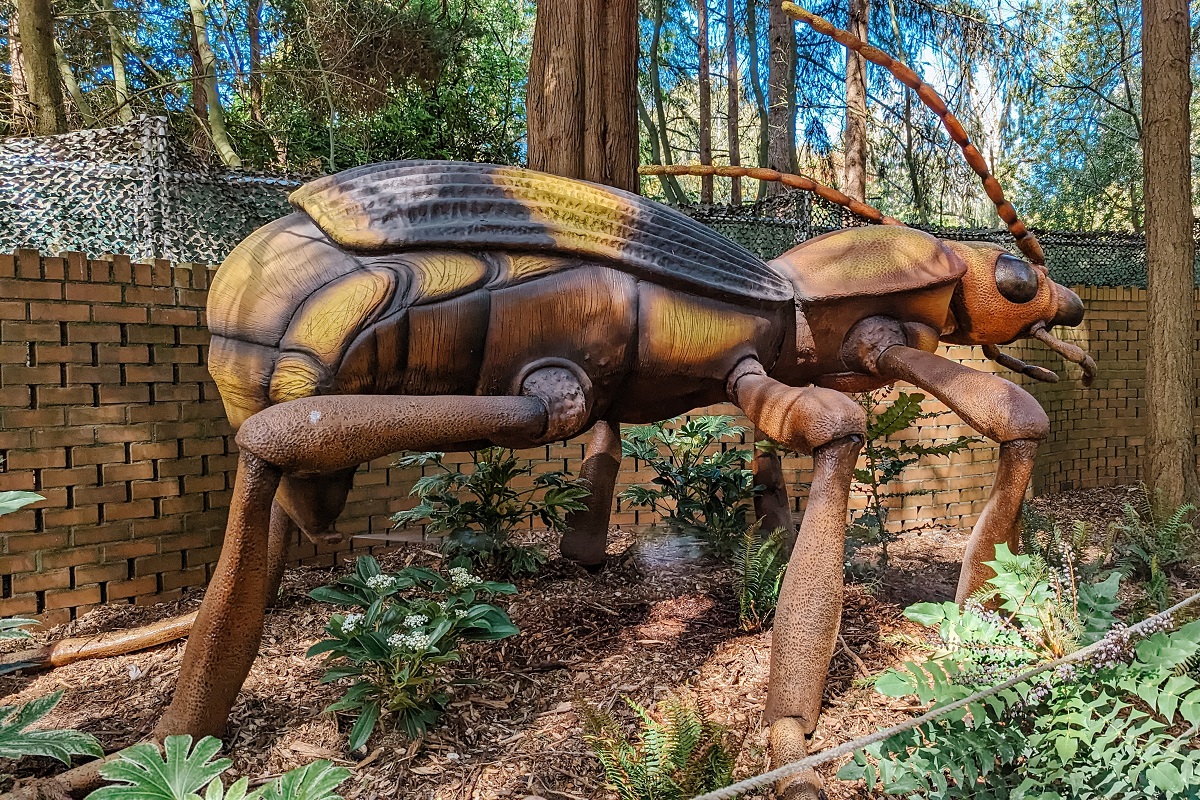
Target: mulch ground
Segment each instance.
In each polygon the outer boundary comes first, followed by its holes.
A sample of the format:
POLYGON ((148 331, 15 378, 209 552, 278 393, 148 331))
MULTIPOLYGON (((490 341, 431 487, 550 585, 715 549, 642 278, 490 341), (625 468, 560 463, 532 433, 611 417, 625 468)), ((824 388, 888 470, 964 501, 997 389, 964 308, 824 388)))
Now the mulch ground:
MULTIPOLYGON (((236 773, 261 782, 321 757, 347 765, 354 773, 341 790, 347 798, 413 797, 431 800, 539 796, 575 800, 607 797, 598 763, 583 740, 576 702, 610 708, 621 720, 632 720, 622 696, 648 706, 672 690, 689 687, 705 709, 742 743, 735 776, 741 778, 766 770, 766 732, 762 720, 769 660, 770 633, 746 634, 738 629, 733 570, 694 559, 663 542, 617 531, 611 539, 609 567, 593 575, 557 559, 535 579, 521 581, 507 608, 522 634, 497 644, 470 646, 453 673, 477 683, 458 687, 443 722, 418 742, 386 729, 375 734, 364 753, 345 750, 347 724, 322 711, 341 694, 336 686, 319 685, 323 663, 303 654, 318 639, 332 609, 307 598, 308 590, 330 582, 333 570, 298 568, 286 575, 282 603, 268 614, 261 651, 233 711, 226 743, 236 773)), ((965 534, 927 531, 907 536, 892 548, 892 567, 878 584, 847 586, 840 641, 825 690, 825 710, 813 741, 816 749, 832 746, 904 719, 913 710, 864 686, 865 675, 899 663, 909 655, 901 635, 920 631, 900 614, 911 601, 952 599, 965 534)), ((0 705, 23 702, 62 688, 67 692, 48 724, 92 732, 111 751, 145 738, 170 698, 183 650, 182 642, 135 654, 74 664, 37 676, 0 676, 0 705)), ((149 607, 108 606, 38 636, 49 640, 140 625, 196 607, 198 594, 178 602, 149 607)), ((1062 495, 1038 501, 1046 511, 1102 525, 1119 513, 1131 490, 1123 488, 1062 495)), ((439 557, 426 546, 412 545, 382 558, 386 569, 411 563, 436 564, 439 557)), ((62 770, 56 763, 34 759, 0 767, 20 781, 62 770)), ((831 800, 866 796, 861 786, 830 781, 838 765, 822 770, 831 800)))

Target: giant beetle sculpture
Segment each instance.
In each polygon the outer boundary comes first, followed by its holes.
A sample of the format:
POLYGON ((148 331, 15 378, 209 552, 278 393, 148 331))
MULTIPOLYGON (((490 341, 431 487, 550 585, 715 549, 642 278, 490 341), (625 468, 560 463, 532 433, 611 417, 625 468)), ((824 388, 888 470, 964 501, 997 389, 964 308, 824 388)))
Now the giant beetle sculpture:
MULTIPOLYGON (((1049 279, 1036 239, 1024 229, 964 134, 960 139, 1029 262, 995 245, 946 241, 897 225, 866 226, 820 236, 767 263, 678 212, 616 189, 513 168, 437 161, 394 162, 363 167, 314 181, 291 195, 297 211, 254 232, 223 262, 209 292, 210 368, 237 434, 240 457, 223 551, 187 645, 176 692, 155 733, 219 734, 256 654, 265 610, 296 526, 311 538, 327 537, 360 464, 399 450, 468 450, 491 444, 525 448, 596 429, 585 470, 593 485, 593 507, 564 538, 563 551, 588 564, 602 559, 619 449, 618 425, 664 419, 705 405, 733 401, 764 435, 787 447, 814 453, 811 491, 789 565, 775 622, 767 712, 775 761, 801 756, 818 719, 823 683, 835 645, 842 599, 842 552, 849 485, 866 426, 862 409, 845 394, 905 379, 938 397, 972 427, 1002 444, 995 486, 970 540, 958 589, 961 599, 983 583, 995 544, 1015 541, 1019 508, 1048 419, 1034 398, 1012 383, 934 355, 939 341, 980 345, 1004 363, 1044 380, 1053 374, 1000 354, 996 346, 1035 335, 1093 374, 1090 358, 1047 333, 1053 325, 1079 325, 1084 311, 1077 295, 1049 279)), ((758 457, 767 518, 788 525, 786 493, 772 455, 758 457)), ((815 190, 882 222, 896 222, 804 178, 751 169, 738 172, 815 190)), ((790 785, 794 794, 813 790, 803 779, 790 785)))

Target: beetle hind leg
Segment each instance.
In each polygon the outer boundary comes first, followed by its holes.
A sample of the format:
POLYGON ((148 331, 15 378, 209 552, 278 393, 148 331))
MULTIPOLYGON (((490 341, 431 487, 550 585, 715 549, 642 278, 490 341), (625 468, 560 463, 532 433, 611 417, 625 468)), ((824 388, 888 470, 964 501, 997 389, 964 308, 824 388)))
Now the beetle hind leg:
POLYGON ((543 381, 525 382, 529 397, 421 396, 329 396, 304 398, 269 407, 245 420, 237 435, 240 454, 224 547, 187 643, 173 699, 154 731, 157 737, 185 733, 197 736, 222 734, 229 712, 257 654, 269 592, 282 551, 280 543, 291 522, 276 514, 276 537, 271 537, 272 513, 277 489, 284 475, 315 476, 351 471, 360 464, 401 450, 453 449, 463 442, 536 443, 576 425, 587 407, 561 374, 551 374, 543 381))

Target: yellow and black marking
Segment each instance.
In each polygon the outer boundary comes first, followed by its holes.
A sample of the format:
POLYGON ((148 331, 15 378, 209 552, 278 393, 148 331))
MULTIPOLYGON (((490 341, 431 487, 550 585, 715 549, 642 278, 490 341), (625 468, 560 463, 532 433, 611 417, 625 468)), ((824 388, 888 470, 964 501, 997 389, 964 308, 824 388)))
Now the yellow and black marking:
POLYGON ((323 232, 341 246, 360 253, 429 248, 464 248, 571 255, 614 262, 637 276, 713 298, 779 304, 793 300, 792 286, 755 255, 675 210, 617 189, 516 168, 443 161, 402 161, 365 166, 314 181, 291 194, 292 204, 309 215, 323 232))

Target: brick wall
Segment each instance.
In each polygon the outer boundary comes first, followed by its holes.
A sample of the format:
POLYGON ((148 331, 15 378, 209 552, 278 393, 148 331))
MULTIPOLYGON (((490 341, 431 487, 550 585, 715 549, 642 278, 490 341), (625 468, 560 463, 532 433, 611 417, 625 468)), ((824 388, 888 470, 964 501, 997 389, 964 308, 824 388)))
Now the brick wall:
MULTIPOLYGON (((93 261, 78 253, 46 258, 31 250, 0 258, 0 490, 33 490, 46 496, 46 503, 0 518, 0 615, 37 614, 53 624, 105 602, 152 602, 177 597, 184 587, 206 583, 219 552, 237 455, 217 392, 206 372, 205 292, 213 270, 201 266, 133 263, 124 257, 93 261)), ((1146 320, 1143 290, 1082 289, 1089 319, 1076 341, 1091 351, 1101 367, 1096 387, 1089 393, 1073 381, 1031 387, 1052 417, 1053 431, 1040 460, 1034 484, 1039 491, 1110 484, 1137 479, 1141 442, 1141 342, 1146 320)), ((905 498, 893 515, 894 522, 933 521, 951 528, 972 525, 982 508, 994 473, 996 448, 985 441, 952 458, 912 468, 899 489, 938 488, 936 495, 905 498)), ((412 504, 407 495, 415 474, 390 468, 387 458, 362 468, 337 530, 354 535, 388 533, 390 514, 412 504)), ((299 563, 331 563, 345 551, 381 546, 376 539, 354 539, 338 547, 296 542, 292 557, 299 563)), ((974 433, 932 400, 926 408, 945 412, 900 435, 928 440, 974 433)), ((583 438, 536 449, 528 455, 574 471, 586 445, 583 438)), ((1062 360, 1038 344, 1011 349, 1017 355, 1061 370, 1062 360)), ((949 347, 945 354, 979 369, 997 369, 976 350, 949 347)), ((653 478, 643 465, 625 463, 617 489, 653 478)), ((654 521, 645 511, 617 508, 613 523, 629 525, 654 521)), ((794 485, 807 481, 807 459, 794 458, 784 465, 794 485)), ((797 509, 804 489, 797 485, 797 509)))

